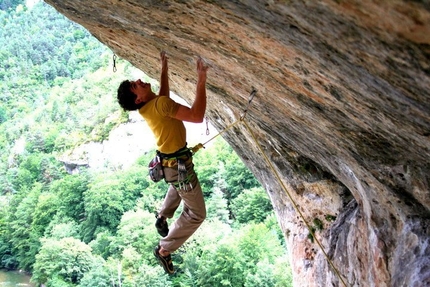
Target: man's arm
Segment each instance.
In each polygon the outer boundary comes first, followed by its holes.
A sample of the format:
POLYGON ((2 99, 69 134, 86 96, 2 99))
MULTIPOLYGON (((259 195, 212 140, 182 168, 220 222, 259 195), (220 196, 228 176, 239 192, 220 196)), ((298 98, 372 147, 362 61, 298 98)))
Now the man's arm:
POLYGON ((160 86, 159 95, 168 97, 170 96, 170 92, 168 74, 168 59, 165 51, 161 51, 160 56, 161 60, 161 64, 162 68, 161 71, 160 86))
POLYGON ((205 63, 202 58, 199 57, 197 61, 197 69, 198 77, 196 91, 196 96, 194 102, 191 107, 191 108, 181 105, 176 113, 175 118, 184 121, 199 123, 203 122, 205 112, 206 108, 206 76, 208 67, 205 63))

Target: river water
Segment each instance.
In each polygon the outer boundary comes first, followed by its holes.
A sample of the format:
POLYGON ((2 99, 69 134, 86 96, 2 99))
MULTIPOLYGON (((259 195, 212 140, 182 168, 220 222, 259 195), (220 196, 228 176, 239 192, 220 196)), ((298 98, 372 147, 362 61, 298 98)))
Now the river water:
POLYGON ((24 273, 23 273, 16 271, 12 271, 0 270, 0 287, 35 287, 36 285, 32 283, 30 283, 30 276, 24 273))

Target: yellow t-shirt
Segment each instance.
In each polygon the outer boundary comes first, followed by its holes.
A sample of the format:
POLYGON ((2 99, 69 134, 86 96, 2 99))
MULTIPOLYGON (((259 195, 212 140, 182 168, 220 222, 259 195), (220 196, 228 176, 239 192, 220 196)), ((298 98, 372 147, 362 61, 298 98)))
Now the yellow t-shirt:
POLYGON ((177 151, 186 145, 186 130, 182 121, 174 118, 180 105, 168 97, 166 96, 157 96, 156 98, 146 103, 143 107, 139 109, 139 112, 146 121, 155 136, 158 149, 161 153, 169 154, 177 151))

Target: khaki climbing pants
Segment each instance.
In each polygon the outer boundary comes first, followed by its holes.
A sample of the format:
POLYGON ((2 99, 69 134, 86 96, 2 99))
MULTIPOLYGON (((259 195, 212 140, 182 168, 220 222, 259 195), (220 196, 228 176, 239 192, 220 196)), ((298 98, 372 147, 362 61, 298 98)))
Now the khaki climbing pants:
POLYGON ((206 217, 206 208, 200 184, 194 169, 191 157, 185 163, 187 171, 188 182, 180 185, 177 183, 178 175, 178 171, 177 166, 169 167, 164 167, 165 181, 170 182, 168 190, 161 208, 159 212, 160 215, 166 218, 172 218, 179 205, 183 200, 183 210, 179 218, 170 225, 168 235, 160 240, 160 246, 164 249, 170 252, 176 251, 200 226, 206 217))

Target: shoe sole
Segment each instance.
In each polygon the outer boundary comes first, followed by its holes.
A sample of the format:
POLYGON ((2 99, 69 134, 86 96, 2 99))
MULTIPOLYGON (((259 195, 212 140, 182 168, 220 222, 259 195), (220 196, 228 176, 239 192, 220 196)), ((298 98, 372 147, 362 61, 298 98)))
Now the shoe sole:
POLYGON ((171 271, 169 268, 169 262, 168 262, 158 253, 158 249, 156 247, 153 252, 154 255, 157 259, 159 263, 163 268, 165 272, 171 275, 172 273, 173 275, 175 271, 172 269, 171 271))
POLYGON ((169 231, 167 227, 166 229, 168 230, 163 229, 165 228, 160 228, 157 226, 156 225, 157 232, 158 232, 160 236, 165 237, 167 236, 169 231))
POLYGON ((160 236, 165 237, 168 235, 169 231, 168 227, 167 222, 161 223, 163 224, 158 224, 157 220, 155 224, 156 229, 160 236))

